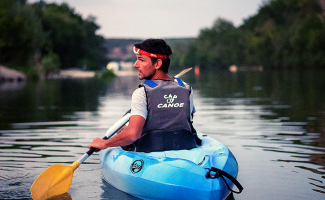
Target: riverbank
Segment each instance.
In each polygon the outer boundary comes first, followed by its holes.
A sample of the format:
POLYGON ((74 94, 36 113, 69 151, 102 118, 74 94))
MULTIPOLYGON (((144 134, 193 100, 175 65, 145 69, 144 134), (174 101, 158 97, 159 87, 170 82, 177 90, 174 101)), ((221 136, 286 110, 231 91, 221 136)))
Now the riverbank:
POLYGON ((0 83, 3 82, 19 82, 26 81, 27 79, 27 75, 19 71, 6 67, 2 65, 0 65, 0 83))
MULTIPOLYGON (((68 78, 92 78, 96 76, 96 72, 94 71, 86 71, 79 69, 69 69, 65 70, 61 70, 56 73, 52 73, 48 75, 47 79, 51 79, 68 78)), ((14 82, 20 82, 25 81, 29 78, 28 77, 27 75, 21 72, 7 67, 2 65, 0 65, 0 83, 3 82, 9 82, 7 83, 14 82)))
POLYGON ((61 70, 57 73, 50 74, 47 78, 50 79, 70 78, 92 78, 96 76, 96 72, 94 71, 86 71, 79 69, 68 69, 66 70, 61 70))
MULTIPOLYGON (((103 72, 90 71, 87 71, 75 68, 76 69, 68 69, 60 70, 55 73, 51 73, 45 78, 48 79, 56 79, 75 78, 88 78, 101 77, 103 76, 103 72)), ((19 71, 0 65, 0 83, 7 83, 9 84, 15 82, 24 82, 28 79, 27 75, 19 71)), ((136 76, 138 71, 134 71, 128 70, 126 71, 112 71, 112 73, 116 76, 136 76)))

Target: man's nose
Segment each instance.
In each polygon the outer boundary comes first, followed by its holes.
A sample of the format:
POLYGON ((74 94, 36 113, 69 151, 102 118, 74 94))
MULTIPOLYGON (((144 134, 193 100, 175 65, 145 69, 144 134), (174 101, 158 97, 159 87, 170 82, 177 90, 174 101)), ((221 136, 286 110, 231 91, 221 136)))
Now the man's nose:
POLYGON ((137 61, 135 61, 135 64, 134 62, 133 67, 138 68, 137 61))

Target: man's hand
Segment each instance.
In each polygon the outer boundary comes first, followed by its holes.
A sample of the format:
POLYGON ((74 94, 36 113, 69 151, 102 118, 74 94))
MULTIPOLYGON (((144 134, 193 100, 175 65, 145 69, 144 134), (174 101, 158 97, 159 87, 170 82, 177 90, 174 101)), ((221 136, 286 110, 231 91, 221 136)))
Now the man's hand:
POLYGON ((93 147, 97 149, 96 152, 98 152, 103 149, 106 149, 107 148, 106 143, 107 145, 106 140, 104 140, 100 138, 99 139, 98 137, 94 139, 92 143, 90 143, 88 147, 89 147, 89 150, 92 146, 93 147))
POLYGON ((119 130, 117 134, 107 140, 104 140, 99 138, 95 138, 91 144, 90 142, 89 148, 93 147, 97 149, 96 152, 101 151, 99 150, 105 149, 109 147, 124 146, 131 144, 137 140, 141 137, 142 130, 145 123, 145 119, 142 116, 138 115, 134 115, 130 117, 129 124, 128 126, 125 126, 119 130))

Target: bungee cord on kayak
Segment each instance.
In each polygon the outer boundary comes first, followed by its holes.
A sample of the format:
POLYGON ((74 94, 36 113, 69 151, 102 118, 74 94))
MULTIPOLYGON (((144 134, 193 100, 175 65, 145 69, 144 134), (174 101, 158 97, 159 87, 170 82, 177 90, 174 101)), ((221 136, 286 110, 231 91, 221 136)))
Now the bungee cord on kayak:
POLYGON ((211 167, 208 171, 206 175, 206 178, 216 179, 217 178, 222 178, 227 187, 230 191, 238 194, 242 192, 243 188, 241 184, 231 175, 225 171, 214 167, 211 167), (235 184, 239 191, 235 191, 231 189, 224 177, 228 178, 231 182, 235 184), (213 174, 211 174, 211 172, 216 172, 213 174))

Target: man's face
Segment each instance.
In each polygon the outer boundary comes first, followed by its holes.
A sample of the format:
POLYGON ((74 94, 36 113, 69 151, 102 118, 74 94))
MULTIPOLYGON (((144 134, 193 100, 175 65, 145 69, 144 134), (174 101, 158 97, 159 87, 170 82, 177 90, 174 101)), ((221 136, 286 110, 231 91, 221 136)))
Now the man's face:
POLYGON ((147 56, 143 55, 139 54, 138 53, 136 62, 134 63, 134 67, 138 70, 139 74, 139 76, 138 74, 140 80, 144 79, 149 80, 152 78, 156 71, 155 67, 151 60, 149 56, 147 56))

